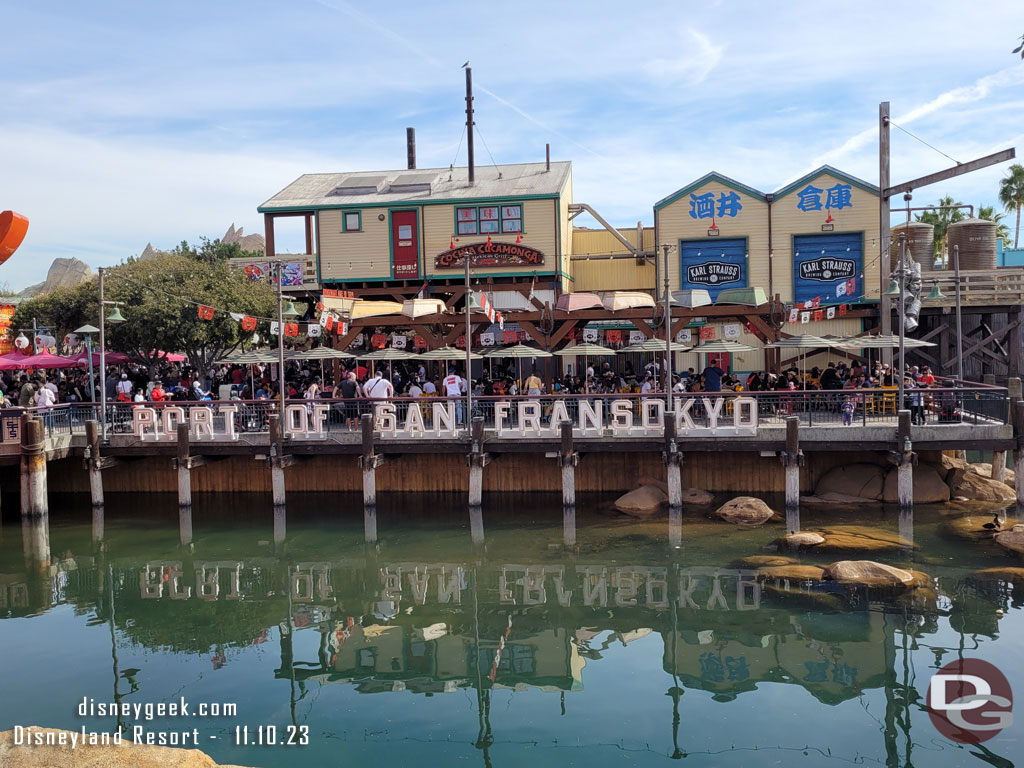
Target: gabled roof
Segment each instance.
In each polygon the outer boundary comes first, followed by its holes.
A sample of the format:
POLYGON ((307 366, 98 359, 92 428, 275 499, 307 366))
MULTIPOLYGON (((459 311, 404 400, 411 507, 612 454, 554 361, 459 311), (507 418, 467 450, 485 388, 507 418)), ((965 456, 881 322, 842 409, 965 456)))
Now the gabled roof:
POLYGON ((716 182, 762 201, 766 201, 766 195, 762 192, 716 172, 710 172, 659 201, 654 205, 655 212, 667 206, 696 189, 710 182, 716 182))
POLYGON ((300 177, 258 207, 259 212, 266 212, 387 205, 410 202, 423 203, 497 200, 507 198, 558 197, 571 174, 571 161, 552 162, 549 172, 543 162, 476 167, 473 187, 468 184, 468 167, 426 169, 306 174, 300 177))
POLYGON ((822 175, 827 174, 877 196, 879 195, 879 188, 871 183, 850 175, 829 165, 822 166, 796 180, 774 193, 773 200, 777 200, 793 192, 822 175))

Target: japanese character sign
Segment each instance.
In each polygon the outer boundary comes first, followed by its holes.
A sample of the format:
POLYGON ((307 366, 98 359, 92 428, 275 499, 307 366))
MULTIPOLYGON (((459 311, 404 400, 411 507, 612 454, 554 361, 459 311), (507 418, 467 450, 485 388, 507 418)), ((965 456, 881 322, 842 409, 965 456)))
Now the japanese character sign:
POLYGON ((796 207, 804 212, 826 210, 838 210, 853 207, 852 196, 852 188, 850 184, 838 183, 825 190, 821 189, 809 184, 797 193, 798 201, 796 207), (822 194, 825 195, 824 206, 822 202, 822 194))
POLYGON ((690 217, 694 219, 712 219, 716 216, 720 218, 725 217, 735 217, 743 207, 738 194, 733 191, 719 193, 717 200, 717 211, 716 207, 715 193, 709 192, 699 195, 690 193, 690 217))

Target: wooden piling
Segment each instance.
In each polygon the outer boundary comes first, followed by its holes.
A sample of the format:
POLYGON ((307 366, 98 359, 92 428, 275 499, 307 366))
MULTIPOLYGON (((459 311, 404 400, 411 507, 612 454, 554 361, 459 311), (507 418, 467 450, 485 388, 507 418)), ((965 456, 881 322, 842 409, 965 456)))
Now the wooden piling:
POLYGON ((911 438, 911 411, 903 409, 898 412, 897 443, 898 462, 897 469, 897 494, 900 510, 911 510, 913 506, 913 456, 911 438))
MULTIPOLYGON (((26 517, 29 513, 29 477, 27 456, 22 453, 20 461, 20 492, 19 499, 21 516, 26 517)), ((22 445, 26 441, 27 424, 32 417, 30 413, 25 412, 21 415, 19 427, 19 438, 22 445)))
POLYGON ((285 543, 287 531, 286 506, 275 506, 273 510, 273 539, 275 546, 285 543))
POLYGON ((373 414, 365 413, 360 416, 362 444, 362 454, 360 458, 360 465, 362 469, 363 481, 363 493, 364 509, 374 509, 376 505, 376 493, 375 470, 382 462, 382 458, 375 453, 374 444, 374 433, 373 414))
POLYGON ((192 510, 190 506, 183 506, 179 505, 179 536, 181 545, 187 547, 192 543, 193 539, 192 510))
POLYGON ((21 513, 24 517, 40 518, 48 514, 47 466, 45 447, 45 429, 42 419, 31 418, 23 421, 21 439, 21 459, 23 496, 21 513))
POLYGON ((284 471, 284 442, 280 415, 274 414, 269 417, 269 437, 271 448, 271 473, 272 501, 275 508, 286 506, 286 489, 284 471))
POLYGON ((799 444, 799 417, 791 416, 786 418, 786 449, 784 453, 783 460, 785 471, 785 500, 787 533, 797 533, 800 529, 799 501, 800 491, 800 466, 803 459, 799 444))
POLYGON ((104 505, 104 498, 100 457, 101 434, 99 424, 94 420, 90 420, 85 423, 87 445, 89 450, 89 455, 87 463, 92 506, 94 510, 104 505))
POLYGON ((189 453, 189 425, 179 423, 177 427, 177 457, 176 461, 178 481, 178 495, 179 507, 190 507, 192 503, 190 470, 189 453))
POLYGON ((1016 503, 1018 514, 1024 511, 1024 399, 1014 400, 1011 414, 1014 433, 1015 446, 1014 454, 1015 476, 1016 503))
POLYGON ((478 545, 482 545, 485 540, 481 506, 470 507, 470 519, 471 539, 473 544, 478 545))
POLYGON ((558 458, 561 469, 563 504, 563 542, 564 546, 571 548, 576 546, 576 480, 575 473, 579 455, 574 451, 573 438, 573 426, 571 421, 563 421, 560 425, 561 444, 558 458))
POLYGON ((663 455, 666 466, 666 479, 668 490, 669 511, 682 509, 682 484, 681 475, 682 455, 678 450, 676 435, 675 412, 671 410, 664 413, 664 429, 665 449, 663 455))
POLYGON ((1022 380, 1018 377, 1010 377, 1008 380, 1008 398, 1011 404, 1011 405, 1024 397, 1024 390, 1022 390, 1022 380))
POLYGON ((483 478, 483 469, 486 463, 485 456, 483 452, 484 430, 484 421, 482 417, 474 417, 471 422, 471 441, 470 452, 467 458, 469 469, 468 504, 471 509, 482 505, 483 478))

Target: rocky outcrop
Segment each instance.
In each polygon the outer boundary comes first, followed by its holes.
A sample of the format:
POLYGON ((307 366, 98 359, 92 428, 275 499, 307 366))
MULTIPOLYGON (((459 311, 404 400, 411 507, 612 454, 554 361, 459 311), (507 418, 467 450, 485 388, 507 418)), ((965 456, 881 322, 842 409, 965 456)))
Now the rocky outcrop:
POLYGON ((767 579, 780 580, 807 581, 822 581, 824 573, 824 568, 816 565, 788 564, 787 565, 769 566, 763 567, 758 571, 758 575, 767 579))
MULTIPOLYGON (((992 463, 976 463, 970 465, 971 469, 981 476, 988 479, 992 479, 992 463)), ((1004 470, 1004 478, 1002 482, 1011 488, 1015 488, 1015 471, 1007 466, 1004 470)))
POLYGON ((50 265, 45 281, 25 288, 20 295, 24 297, 38 296, 48 294, 59 288, 74 287, 89 280, 93 275, 91 268, 84 262, 76 258, 56 258, 50 265))
POLYGON ((990 516, 971 515, 949 519, 942 524, 941 531, 947 535, 957 538, 975 541, 993 538, 998 532, 1011 529, 1018 523, 1014 518, 1007 518, 1001 514, 995 514, 990 516))
MULTIPOLYGON (((134 744, 128 739, 121 745, 94 746, 77 743, 72 749, 70 732, 32 726, 32 732, 42 734, 65 735, 66 744, 14 746, 14 730, 0 732, 0 766, 7 768, 51 768, 57 766, 64 768, 218 768, 218 763, 200 750, 134 744)), ((239 768, 225 765, 219 768, 239 768)))
POLYGON ((737 497, 724 504, 716 510, 715 515, 726 522, 743 525, 760 525, 772 518, 774 514, 773 510, 762 500, 752 497, 737 497))
POLYGON ((1018 524, 1008 531, 1002 531, 994 536, 996 543, 1008 550, 1019 553, 1024 553, 1024 524, 1018 524))
MULTIPOLYGON (((913 500, 915 504, 943 503, 949 500, 951 496, 951 490, 940 474, 935 468, 924 463, 912 469, 913 500)), ((895 469, 887 473, 883 484, 882 501, 889 503, 895 503, 899 502, 897 489, 898 479, 898 473, 895 469)))
POLYGON ((740 559, 734 562, 733 566, 740 569, 751 568, 759 569, 765 567, 797 564, 800 562, 795 559, 787 556, 777 555, 752 555, 740 559))
POLYGON ((1014 501, 1016 497, 1015 491, 1007 485, 984 477, 970 469, 955 469, 950 472, 947 482, 951 490, 952 497, 973 501, 1014 501))
POLYGON ((779 547, 785 549, 802 549, 816 546, 821 544, 826 541, 825 537, 819 533, 806 531, 788 534, 779 540, 779 547))
POLYGON ((668 500, 667 494, 659 487, 652 485, 644 485, 619 497, 613 505, 623 513, 638 517, 647 517, 657 513, 668 500))
POLYGON ((824 569, 824 578, 845 584, 852 584, 870 587, 880 587, 885 588, 914 586, 920 582, 920 577, 913 572, 869 560, 847 560, 835 562, 824 569))
POLYGON ((224 243, 238 243, 243 251, 257 252, 261 254, 265 253, 266 244, 264 235, 256 234, 245 235, 242 227, 235 228, 233 222, 221 240, 224 243))
POLYGON ((829 494, 838 494, 844 497, 854 497, 862 499, 881 499, 883 491, 886 468, 878 465, 862 463, 856 463, 836 467, 825 473, 818 482, 815 488, 815 495, 820 497, 829 494))
POLYGON ((844 553, 868 553, 897 552, 914 547, 911 543, 902 539, 896 534, 870 526, 841 525, 832 527, 819 531, 826 541, 815 546, 814 551, 837 554, 844 553))
POLYGON ((699 506, 706 506, 711 504, 714 499, 713 495, 707 491, 696 488, 688 488, 682 490, 681 499, 683 504, 699 506))

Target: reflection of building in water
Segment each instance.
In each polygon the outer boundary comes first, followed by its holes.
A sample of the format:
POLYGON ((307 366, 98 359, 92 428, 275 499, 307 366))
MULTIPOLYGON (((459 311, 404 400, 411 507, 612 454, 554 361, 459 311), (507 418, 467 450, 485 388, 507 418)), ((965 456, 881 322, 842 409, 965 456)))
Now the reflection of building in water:
POLYGON ((688 628, 664 634, 664 670, 676 676, 684 686, 713 692, 717 701, 729 700, 766 682, 801 685, 822 703, 835 704, 860 695, 866 689, 883 685, 886 668, 884 644, 892 640, 892 625, 886 627, 882 610, 870 610, 830 613, 807 612, 795 614, 766 609, 756 615, 745 613, 740 621, 729 621, 728 615, 717 615, 712 623, 693 617, 680 617, 679 623, 688 628))
POLYGON ((374 624, 366 627, 337 627, 330 639, 332 654, 329 668, 304 678, 316 677, 325 682, 353 683, 359 691, 364 693, 398 690, 428 693, 453 692, 459 688, 473 686, 481 676, 485 686, 497 688, 519 688, 533 687, 551 691, 582 689, 582 672, 585 661, 568 629, 557 627, 524 633, 512 633, 507 641, 482 638, 478 646, 473 635, 450 634, 443 623, 424 627, 374 624))

